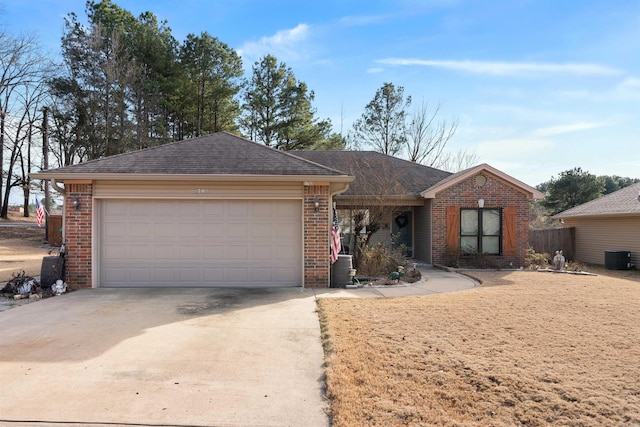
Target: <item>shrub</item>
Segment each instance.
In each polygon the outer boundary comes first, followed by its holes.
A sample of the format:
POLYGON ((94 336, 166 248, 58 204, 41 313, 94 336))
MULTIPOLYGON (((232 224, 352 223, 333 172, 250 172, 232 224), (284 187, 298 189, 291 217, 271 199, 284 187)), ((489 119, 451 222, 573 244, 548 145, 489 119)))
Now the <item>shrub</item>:
POLYGON ((537 253, 531 246, 526 250, 525 261, 525 267, 529 270, 535 270, 549 268, 551 261, 551 256, 546 253, 537 253))
POLYGON ((397 266, 408 266, 409 260, 403 255, 402 248, 385 250, 384 246, 380 243, 376 243, 363 249, 361 253, 360 265, 358 269, 359 276, 376 277, 385 277, 392 272, 397 270, 397 266))
POLYGON ((459 249, 455 247, 447 246, 444 251, 443 258, 443 265, 450 267, 457 268, 459 265, 460 256, 459 249))
POLYGON ((494 256, 476 252, 471 254, 466 255, 461 261, 461 263, 463 262, 466 267, 482 269, 500 269, 501 265, 498 259, 494 256))

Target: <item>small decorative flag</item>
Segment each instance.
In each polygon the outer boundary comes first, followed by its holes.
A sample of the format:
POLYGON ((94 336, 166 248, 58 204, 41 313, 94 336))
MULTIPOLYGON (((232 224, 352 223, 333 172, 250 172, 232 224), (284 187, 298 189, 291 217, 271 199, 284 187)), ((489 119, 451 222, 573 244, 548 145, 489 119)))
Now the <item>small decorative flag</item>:
POLYGON ((331 265, 337 261, 339 252, 341 251, 341 244, 340 233, 338 225, 338 220, 336 211, 334 208, 333 214, 333 218, 331 238, 331 265))
POLYGON ((37 223, 39 227, 41 226, 44 220, 45 216, 44 208, 43 207, 40 203, 38 199, 36 197, 36 211, 37 223))

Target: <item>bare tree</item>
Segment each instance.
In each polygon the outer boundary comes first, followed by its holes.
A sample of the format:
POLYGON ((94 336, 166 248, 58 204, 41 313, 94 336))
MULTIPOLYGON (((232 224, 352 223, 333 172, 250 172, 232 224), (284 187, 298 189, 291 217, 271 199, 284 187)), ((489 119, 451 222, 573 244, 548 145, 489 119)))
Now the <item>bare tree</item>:
POLYGON ((14 174, 14 168, 19 160, 24 158, 21 152, 28 135, 28 130, 35 119, 33 112, 33 108, 41 97, 46 66, 45 61, 33 36, 9 37, 0 33, 0 161, 2 176, 0 183, 0 217, 7 218, 9 195, 12 186, 23 185, 21 176, 17 180, 14 174))
POLYGON ((479 163, 479 158, 475 150, 470 150, 468 147, 454 152, 449 152, 439 157, 432 167, 451 172, 458 172, 467 169, 476 165, 479 163))
POLYGON ((402 193, 397 180, 391 178, 397 171, 392 169, 384 158, 365 156, 360 156, 353 153, 350 161, 346 162, 352 170, 347 171, 350 175, 361 176, 365 170, 366 179, 360 179, 353 183, 348 195, 337 201, 338 209, 342 211, 342 216, 350 217, 352 238, 349 244, 349 249, 353 256, 353 261, 356 266, 360 265, 362 251, 369 246, 372 236, 384 230, 389 226, 392 212, 397 203, 394 197, 402 193))
POLYGON ((449 121, 437 119, 441 106, 439 103, 433 111, 429 113, 428 104, 423 101, 420 107, 413 112, 407 130, 407 136, 405 142, 405 146, 407 154, 407 158, 411 161, 427 165, 433 167, 441 158, 446 145, 456 132, 458 125, 458 120, 449 121))

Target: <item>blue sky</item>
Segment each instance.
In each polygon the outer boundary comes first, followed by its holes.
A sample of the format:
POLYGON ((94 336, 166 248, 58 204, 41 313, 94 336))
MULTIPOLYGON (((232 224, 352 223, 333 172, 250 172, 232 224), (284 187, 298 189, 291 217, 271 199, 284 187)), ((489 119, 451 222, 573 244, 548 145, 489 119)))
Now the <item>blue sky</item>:
MULTIPOLYGON (((295 75, 315 91, 318 117, 331 119, 337 132, 347 132, 384 81, 403 86, 416 103, 442 104, 441 118, 459 120, 458 131, 448 146, 451 151, 466 148, 476 151, 480 162, 487 163, 533 186, 576 166, 595 174, 640 177, 640 2, 633 0, 488 0, 304 1, 122 0, 114 2, 136 15, 147 10, 168 21, 175 38, 182 41, 188 33, 208 32, 241 53, 246 70, 260 57, 270 52, 293 69, 295 75)), ((30 32, 37 34, 51 56, 58 55, 64 16, 72 11, 84 18, 85 0, 0 0, 3 11, 0 23, 8 33, 30 32)))

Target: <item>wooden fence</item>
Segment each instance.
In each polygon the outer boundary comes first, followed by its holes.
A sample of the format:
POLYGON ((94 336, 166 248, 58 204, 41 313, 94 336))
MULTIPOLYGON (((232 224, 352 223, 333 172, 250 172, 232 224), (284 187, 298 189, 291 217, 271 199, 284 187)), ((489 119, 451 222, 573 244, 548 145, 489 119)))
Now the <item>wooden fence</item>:
POLYGON ((61 246, 62 242, 62 215, 49 215, 48 217, 46 227, 47 225, 46 232, 47 242, 52 246, 61 246))
POLYGON ((567 261, 573 261, 575 254, 575 227, 571 227, 567 228, 540 230, 533 230, 529 231, 529 244, 538 253, 548 253, 552 258, 557 250, 562 250, 567 261))

